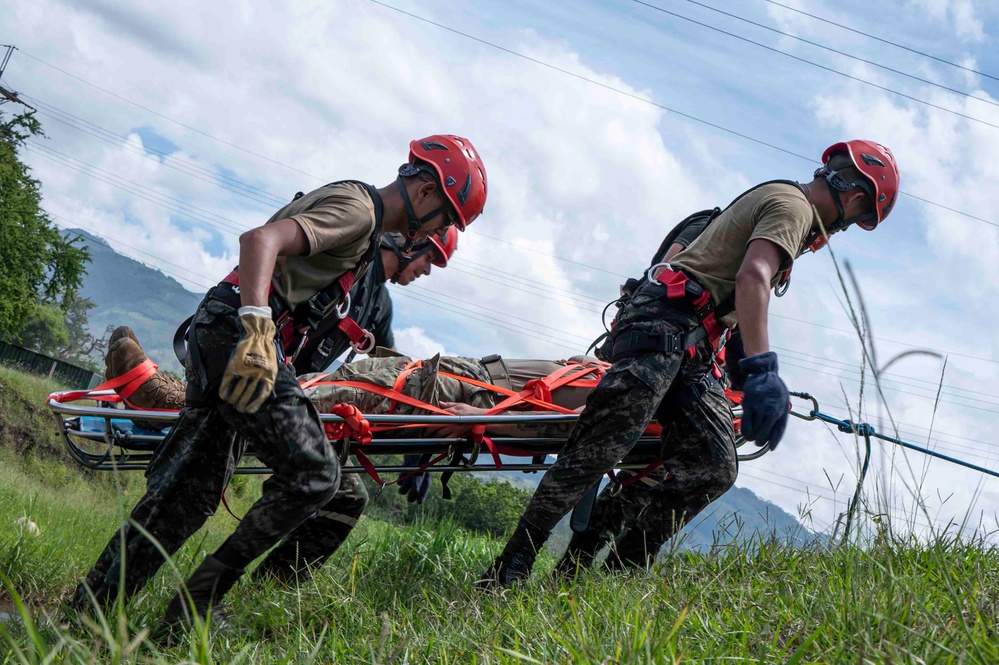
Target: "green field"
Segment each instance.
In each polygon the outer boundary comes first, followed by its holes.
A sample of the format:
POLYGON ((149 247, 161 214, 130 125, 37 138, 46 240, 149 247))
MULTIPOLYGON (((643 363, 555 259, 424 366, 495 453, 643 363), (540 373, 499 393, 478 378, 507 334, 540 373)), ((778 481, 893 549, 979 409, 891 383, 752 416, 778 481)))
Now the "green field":
MULTIPOLYGON (((575 583, 552 580, 553 557, 543 553, 533 581, 524 588, 494 595, 472 591, 472 582, 501 548, 502 541, 473 535, 447 521, 430 520, 404 525, 366 518, 342 550, 310 581, 295 589, 243 581, 227 599, 228 623, 191 634, 170 649, 147 641, 143 628, 154 624, 173 591, 175 580, 187 573, 233 529, 233 518, 222 511, 178 554, 174 570, 166 569, 122 611, 96 624, 66 623, 59 606, 85 572, 142 489, 140 474, 118 478, 84 473, 67 465, 59 450, 52 420, 40 401, 54 386, 0 369, 0 571, 8 590, 0 593, 0 612, 25 616, 0 622, 0 663, 400 663, 672 663, 676 662, 999 663, 999 557, 992 546, 944 539, 928 543, 877 537, 866 546, 803 550, 759 540, 755 547, 731 546, 711 554, 673 553, 653 572, 625 575, 592 570, 575 583), (38 536, 13 523, 27 516, 41 528, 38 536)), ((256 481, 248 481, 229 494, 236 514, 246 510, 256 493, 256 481)))

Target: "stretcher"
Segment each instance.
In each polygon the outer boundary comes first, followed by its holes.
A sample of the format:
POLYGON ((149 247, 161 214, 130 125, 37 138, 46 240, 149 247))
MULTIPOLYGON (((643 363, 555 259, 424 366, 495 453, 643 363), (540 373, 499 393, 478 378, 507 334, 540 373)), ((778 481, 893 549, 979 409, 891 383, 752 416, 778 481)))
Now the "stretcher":
MULTIPOLYGON (((574 413, 556 413, 529 411, 477 416, 390 414, 364 415, 348 405, 343 408, 321 416, 327 435, 335 448, 346 473, 367 473, 381 483, 380 474, 425 471, 438 473, 504 471, 536 472, 546 470, 567 440, 561 437, 489 437, 481 435, 482 427, 494 424, 541 424, 574 423, 579 416, 574 413), (419 426, 477 425, 480 435, 463 438, 436 438, 419 436, 419 426), (430 459, 417 467, 382 458, 391 455, 420 455, 430 459)), ((128 471, 145 470, 155 450, 179 416, 177 411, 128 409, 118 408, 122 399, 111 389, 91 391, 65 391, 51 394, 46 403, 57 420, 60 433, 71 457, 85 468, 102 471, 128 471), (163 429, 148 429, 151 424, 163 429)), ((640 439, 631 456, 638 462, 619 464, 618 469, 647 469, 660 453, 658 428, 654 423, 640 439)), ((254 457, 252 450, 247 450, 236 474, 267 474, 272 471, 254 457)), ((740 462, 758 459, 770 448, 744 447, 745 439, 737 435, 740 462)), ((737 393, 729 393, 737 431, 741 412, 737 393)))

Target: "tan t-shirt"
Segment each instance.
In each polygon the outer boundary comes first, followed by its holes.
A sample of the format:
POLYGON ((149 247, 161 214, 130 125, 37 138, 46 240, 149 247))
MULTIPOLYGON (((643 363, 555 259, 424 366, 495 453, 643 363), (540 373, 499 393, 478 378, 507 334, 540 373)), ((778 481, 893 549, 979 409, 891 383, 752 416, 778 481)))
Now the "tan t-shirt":
MULTIPOLYGON (((791 184, 775 183, 761 186, 738 200, 713 221, 697 239, 673 258, 670 263, 673 268, 682 268, 709 290, 716 306, 734 291, 736 274, 741 266, 749 243, 757 239, 765 239, 775 243, 782 251, 781 270, 789 269, 800 252, 805 238, 817 220, 813 208, 799 188, 791 184)), ((734 311, 721 319, 726 326, 732 327, 737 321, 734 311)), ((779 276, 775 275, 772 282, 775 286, 779 276)))
POLYGON ((276 293, 293 308, 325 288, 346 271, 355 268, 367 248, 376 222, 374 204, 366 188, 359 183, 347 182, 323 186, 293 201, 277 212, 267 223, 271 223, 290 218, 299 224, 309 241, 308 256, 279 257, 272 282, 276 293))

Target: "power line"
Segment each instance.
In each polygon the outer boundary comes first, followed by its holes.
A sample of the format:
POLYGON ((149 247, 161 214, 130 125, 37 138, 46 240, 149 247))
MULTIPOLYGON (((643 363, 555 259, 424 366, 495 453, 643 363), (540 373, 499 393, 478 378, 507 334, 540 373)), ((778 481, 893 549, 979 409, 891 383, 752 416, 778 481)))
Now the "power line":
MULTIPOLYGON (((422 22, 531 62, 552 70, 641 102, 685 118, 692 121, 806 161, 814 165, 817 160, 793 151, 698 117, 666 106, 641 96, 587 77, 519 52, 401 9, 377 0, 368 0, 372 3, 422 22)), ((967 218, 999 228, 999 223, 923 198, 911 194, 901 189, 899 193, 928 205, 944 209, 967 218)))
POLYGON ((884 65, 875 61, 869 60, 799 36, 724 10, 712 6, 695 0, 684 0, 689 3, 737 20, 801 42, 884 70, 934 87, 991 105, 999 107, 999 102, 976 96, 964 91, 946 86, 942 84, 884 65))
POLYGON ((631 0, 635 3, 694 24, 772 52, 817 68, 901 97, 920 104, 993 128, 999 129, 999 125, 969 115, 916 97, 850 74, 767 45, 737 34, 640 0, 631 0))
MULTIPOLYGON (((949 400, 939 399, 940 403, 948 404, 990 413, 999 413, 999 410, 986 408, 949 400)), ((884 390, 906 395, 932 400, 935 399, 930 395, 910 392, 900 389, 881 385, 884 390)), ((817 371, 812 367, 798 364, 785 360, 783 364, 810 371, 817 371)), ((838 377, 856 384, 864 383, 860 379, 847 376, 838 377)), ((873 385, 873 381, 868 381, 865 383, 873 385)), ((966 400, 971 398, 962 398, 966 400)))
MULTIPOLYGON (((202 288, 210 288, 210 286, 188 277, 183 276, 165 269, 159 266, 148 264, 122 252, 116 252, 123 256, 169 276, 198 286, 202 288)), ((115 240, 104 238, 105 241, 114 243, 153 258, 160 262, 167 263, 193 275, 198 275, 187 269, 167 261, 155 255, 143 251, 115 240)), ((86 240, 91 240, 78 232, 73 228, 56 222, 57 226, 70 233, 74 233, 76 236, 86 240)), ((94 232, 79 225, 63 217, 51 213, 47 213, 49 216, 61 219, 85 231, 98 235, 94 232)))
POLYGON ((324 179, 245 148, 171 118, 152 109, 115 93, 107 89, 92 83, 65 70, 42 60, 31 54, 19 49, 22 54, 42 64, 82 83, 159 117, 205 137, 227 146, 303 175, 310 177, 318 181, 324 181, 324 179))
POLYGON ((78 166, 69 161, 47 153, 46 148, 35 143, 26 143, 25 147, 46 159, 50 160, 89 176, 101 182, 122 190, 140 198, 165 208, 191 220, 203 223, 225 233, 237 235, 248 227, 234 229, 221 227, 211 221, 195 216, 187 210, 164 201, 151 197, 140 190, 144 189, 155 194, 155 190, 144 188, 133 189, 112 179, 107 179, 89 171, 83 166, 78 166))
MULTIPOLYGON (((771 348, 793 355, 792 360, 802 360, 827 369, 846 372, 853 376, 865 376, 866 372, 861 370, 854 364, 839 361, 823 356, 818 356, 794 349, 771 344, 771 348)), ((926 396, 935 397, 939 386, 939 381, 933 381, 886 372, 878 375, 879 380, 883 383, 893 383, 916 389, 925 390, 930 394, 926 396), (910 382, 925 383, 929 387, 913 386, 910 382)), ((975 391, 944 383, 943 388, 959 392, 964 392, 999 399, 999 395, 979 391, 975 391)), ((999 402, 966 397, 943 389, 941 394, 953 396, 999 407, 999 402)), ((868 383, 873 383, 873 379, 869 379, 868 383)))
POLYGON ((33 101, 43 115, 74 129, 178 171, 201 181, 210 183, 232 192, 246 197, 256 202, 271 205, 283 205, 287 200, 236 179, 148 145, 139 148, 131 144, 128 137, 115 133, 96 124, 47 104, 27 94, 21 96, 33 101), (160 155, 161 160, 153 155, 160 155))
POLYGON ((807 12, 773 0, 763 0, 768 3, 805 16, 813 19, 871 39, 939 62, 992 80, 999 81, 998 77, 916 49, 883 38, 807 12))

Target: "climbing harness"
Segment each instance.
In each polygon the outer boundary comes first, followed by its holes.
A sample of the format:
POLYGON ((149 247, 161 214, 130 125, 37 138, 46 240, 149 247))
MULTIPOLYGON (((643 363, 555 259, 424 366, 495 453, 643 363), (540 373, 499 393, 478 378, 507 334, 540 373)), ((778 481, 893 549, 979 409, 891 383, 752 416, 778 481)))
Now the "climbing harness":
MULTIPOLYGON (((375 348, 375 337, 349 316, 351 309, 351 289, 362 276, 371 262, 375 259, 382 230, 383 204, 377 189, 361 181, 346 180, 332 183, 326 186, 349 183, 363 186, 373 201, 375 225, 368 239, 367 248, 353 269, 345 271, 342 275, 293 310, 276 293, 272 282, 269 288, 268 299, 286 361, 293 365, 312 333, 318 330, 323 322, 335 316, 338 321, 335 328, 349 339, 351 348, 360 353, 368 353, 375 348)), ((206 293, 206 298, 218 300, 238 309, 241 305, 238 266, 206 293)), ((173 350, 181 365, 186 365, 187 354, 191 352, 192 314, 177 328, 173 340, 173 350)), ((293 199, 302 198, 299 192, 293 199)))

